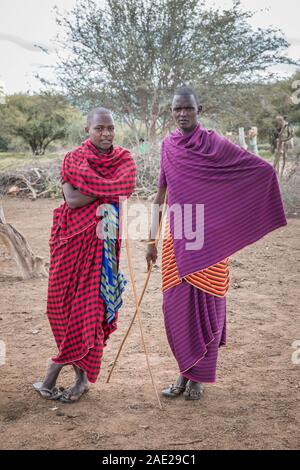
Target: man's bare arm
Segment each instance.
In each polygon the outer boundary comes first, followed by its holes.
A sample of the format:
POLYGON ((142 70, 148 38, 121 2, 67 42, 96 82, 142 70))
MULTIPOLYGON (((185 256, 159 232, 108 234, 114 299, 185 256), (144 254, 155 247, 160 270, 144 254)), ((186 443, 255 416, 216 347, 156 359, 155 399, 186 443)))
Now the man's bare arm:
MULTIPOLYGON (((155 210, 151 226, 151 230, 149 236, 149 241, 153 241, 156 239, 161 220, 162 214, 163 204, 165 200, 165 196, 167 188, 165 187, 159 187, 158 191, 154 200, 153 204, 159 206, 159 215, 158 219, 155 215, 155 210)), ((151 261, 154 265, 157 259, 157 249, 154 243, 148 245, 146 256, 148 271, 150 268, 151 261)))
POLYGON ((78 208, 85 206, 93 202, 98 198, 94 197, 87 196, 81 193, 76 189, 68 183, 64 183, 63 186, 63 191, 65 199, 67 204, 71 209, 78 208))
POLYGON ((153 202, 154 205, 157 205, 157 208, 159 208, 159 217, 157 220, 157 216, 155 217, 156 214, 157 215, 156 211, 153 212, 153 219, 151 225, 151 230, 149 236, 149 241, 151 240, 155 240, 157 235, 161 219, 163 206, 165 198, 165 196, 167 188, 165 187, 160 187, 153 202))

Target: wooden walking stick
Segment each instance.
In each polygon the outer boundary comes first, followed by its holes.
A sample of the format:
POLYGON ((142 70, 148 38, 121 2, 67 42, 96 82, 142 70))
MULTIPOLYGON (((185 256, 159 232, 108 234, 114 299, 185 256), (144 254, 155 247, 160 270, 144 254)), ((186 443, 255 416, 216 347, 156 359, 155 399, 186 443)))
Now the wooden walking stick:
MULTIPOLYGON (((148 271, 146 279, 139 299, 137 299, 137 292, 135 286, 135 282, 133 277, 133 273, 130 253, 128 241, 128 232, 127 234, 126 241, 126 245, 128 261, 130 272, 131 279, 134 291, 136 306, 136 310, 124 337, 115 358, 108 376, 106 382, 107 383, 109 382, 114 369, 122 350, 128 336, 132 327, 137 316, 140 318, 140 312, 139 308, 143 299, 145 292, 149 282, 152 271, 153 264, 151 260, 150 267, 148 271)), ((155 242, 155 246, 157 246, 161 235, 162 225, 167 206, 166 204, 167 194, 167 190, 166 192, 163 207, 158 233, 155 242)), ((154 383, 152 374, 147 354, 146 352, 143 333, 141 328, 142 341, 144 345, 147 361, 148 366, 151 377, 159 403, 160 407, 161 407, 160 401, 158 397, 157 391, 154 383)), ((141 321, 140 324, 141 327, 141 321)))
POLYGON ((131 261, 130 247, 127 236, 125 241, 128 261, 129 268, 132 287, 134 295, 139 326, 143 345, 147 363, 148 368, 152 383, 158 402, 160 409, 162 409, 162 407, 157 390, 153 376, 150 364, 149 357, 145 340, 142 322, 139 301, 135 283, 134 274, 131 261))

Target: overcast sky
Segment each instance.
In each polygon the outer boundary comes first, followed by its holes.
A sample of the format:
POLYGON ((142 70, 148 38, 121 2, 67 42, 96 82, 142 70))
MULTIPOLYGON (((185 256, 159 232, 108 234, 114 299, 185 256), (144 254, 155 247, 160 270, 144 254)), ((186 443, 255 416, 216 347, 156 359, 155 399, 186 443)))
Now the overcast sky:
MULTIPOLYGON (((58 6, 60 10, 70 10, 75 4, 77 0, 0 0, 0 80, 4 85, 6 93, 33 91, 39 91, 40 83, 34 77, 37 72, 48 77, 52 76, 51 67, 55 64, 56 58, 52 42, 58 30, 55 20, 54 5, 58 6), (49 53, 43 52, 42 48, 47 48, 49 53)), ((299 26, 300 8, 300 0, 242 0, 242 4, 245 9, 260 10, 251 21, 254 27, 274 26, 281 29, 287 37, 291 45, 288 51, 288 56, 300 60, 300 30, 299 26)), ((232 6, 232 0, 208 0, 209 4, 224 8, 232 6)), ((294 69, 289 66, 280 66, 279 72, 291 73, 294 69)))

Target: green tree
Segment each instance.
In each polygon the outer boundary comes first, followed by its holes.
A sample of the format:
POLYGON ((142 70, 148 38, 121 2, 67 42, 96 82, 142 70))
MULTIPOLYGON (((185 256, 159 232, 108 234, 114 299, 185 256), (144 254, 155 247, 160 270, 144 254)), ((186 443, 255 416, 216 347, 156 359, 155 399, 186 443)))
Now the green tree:
POLYGON ((22 139, 31 149, 34 155, 43 155, 49 144, 66 136, 70 111, 70 107, 62 96, 52 96, 48 94, 42 95, 28 95, 16 94, 6 98, 6 103, 0 107, 1 129, 6 138, 16 136, 22 139))
POLYGON ((252 81, 256 75, 263 72, 271 65, 290 61, 282 54, 289 44, 280 31, 273 29, 253 30, 248 21, 254 14, 242 10, 238 0, 234 1, 232 8, 224 11, 208 8, 205 0, 106 0, 102 8, 91 0, 80 0, 72 11, 65 15, 58 15, 58 22, 61 26, 63 34, 61 41, 64 51, 58 62, 57 75, 59 83, 65 91, 84 107, 99 104, 109 107, 133 129, 137 139, 143 128, 151 141, 158 133, 164 133, 170 126, 169 108, 171 95, 176 87, 187 83, 197 85, 198 91, 203 93, 208 104, 211 98, 218 102, 216 91, 230 83, 252 81))
POLYGON ((289 121, 296 129, 300 124, 300 92, 296 90, 296 86, 300 90, 300 75, 299 72, 289 78, 278 80, 274 82, 264 83, 261 82, 249 84, 229 85, 225 91, 221 92, 223 97, 223 107, 214 114, 215 119, 218 123, 222 131, 237 131, 238 127, 250 128, 252 126, 258 127, 259 131, 259 140, 264 140, 267 142, 271 131, 274 127, 275 123, 275 117, 278 115, 288 116, 289 121))

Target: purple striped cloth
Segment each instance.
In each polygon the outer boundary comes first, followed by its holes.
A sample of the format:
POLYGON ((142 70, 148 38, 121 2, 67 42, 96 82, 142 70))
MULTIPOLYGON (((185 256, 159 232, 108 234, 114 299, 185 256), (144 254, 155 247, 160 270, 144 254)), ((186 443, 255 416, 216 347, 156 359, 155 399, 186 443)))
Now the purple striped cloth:
POLYGON ((173 354, 176 359, 180 373, 185 377, 196 382, 213 383, 216 381, 216 375, 218 352, 220 346, 226 345, 226 298, 219 298, 204 292, 194 287, 186 282, 183 283, 164 292, 163 297, 163 307, 165 327, 168 341, 173 354))
POLYGON ((270 232, 287 224, 276 173, 272 166, 268 162, 232 143, 212 130, 206 130, 199 123, 191 133, 184 134, 178 129, 165 138, 162 145, 161 168, 158 186, 168 186, 168 207, 177 204, 182 208, 186 204, 192 205, 192 226, 195 230, 196 212, 196 204, 204 204, 204 243, 202 249, 186 250, 186 243, 192 242, 184 234, 181 240, 174 232, 174 223, 180 222, 184 228, 184 212, 170 216, 170 225, 173 238, 176 261, 180 277, 196 272, 217 263, 241 249, 257 241, 270 232))

